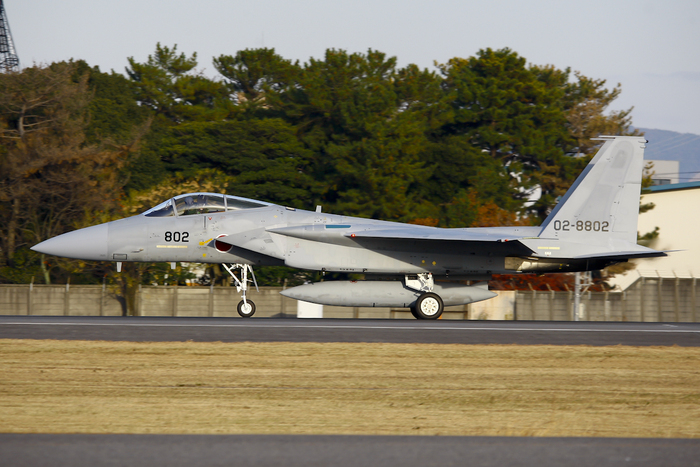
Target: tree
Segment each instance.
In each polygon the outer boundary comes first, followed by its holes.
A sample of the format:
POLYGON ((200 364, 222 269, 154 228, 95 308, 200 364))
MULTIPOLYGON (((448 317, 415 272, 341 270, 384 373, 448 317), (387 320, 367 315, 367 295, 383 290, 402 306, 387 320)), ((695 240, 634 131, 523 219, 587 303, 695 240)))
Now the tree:
POLYGON ((575 141, 575 148, 571 151, 580 154, 591 155, 603 144, 598 141, 593 141, 590 139, 602 135, 642 135, 638 130, 631 130, 631 113, 633 108, 614 112, 608 115, 604 113, 608 107, 621 93, 621 85, 619 84, 611 90, 605 88, 606 81, 588 78, 579 72, 575 72, 576 81, 572 83, 567 83, 563 85, 567 89, 565 107, 568 131, 575 141))
POLYGON ((159 151, 160 157, 169 173, 191 176, 204 169, 214 169, 231 176, 231 183, 226 187, 231 194, 260 199, 282 204, 311 207, 314 203, 309 192, 314 183, 308 173, 310 154, 297 139, 293 128, 280 119, 253 119, 243 120, 183 123, 171 129, 160 141, 159 151))
POLYGON ((164 138, 168 137, 172 129, 181 123, 195 122, 220 121, 230 116, 235 110, 235 105, 230 101, 228 89, 223 83, 209 79, 196 71, 197 57, 195 52, 189 57, 183 53, 178 53, 176 45, 171 48, 158 44, 154 54, 149 56, 145 63, 136 62, 132 57, 128 58, 130 66, 126 71, 135 89, 135 99, 141 107, 151 112, 154 118, 137 156, 132 159, 127 167, 131 177, 125 189, 141 191, 158 183, 166 177, 168 169, 161 159, 161 148, 164 138))
MULTIPOLYGON (((64 232, 82 219, 87 212, 115 208, 119 197, 118 169, 124 160, 129 148, 86 144, 85 132, 88 106, 91 94, 87 85, 87 75, 73 81, 76 65, 72 63, 60 63, 47 67, 37 66, 25 69, 20 73, 0 74, 0 123, 3 145, 0 151, 0 236, 2 266, 14 267, 17 250, 64 232)), ((29 253, 19 254, 24 263, 29 253)), ((49 272, 44 270, 45 281, 49 282, 49 272)))
POLYGON ((197 64, 197 54, 193 53, 189 58, 183 53, 178 54, 176 44, 172 49, 157 43, 155 54, 149 55, 146 63, 137 63, 132 56, 128 58, 130 66, 125 70, 136 86, 138 102, 172 123, 199 120, 218 120, 228 115, 229 111, 226 88, 222 83, 205 78, 202 74, 195 71, 197 64))
POLYGON ((596 141, 591 139, 601 135, 641 135, 637 131, 631 129, 631 109, 604 114, 608 107, 621 93, 620 83, 610 91, 605 87, 606 81, 591 79, 576 71, 572 82, 570 70, 558 70, 551 66, 531 66, 530 68, 549 90, 557 90, 563 94, 559 103, 565 115, 568 138, 561 139, 561 148, 567 157, 559 160, 568 161, 564 165, 544 163, 541 181, 543 195, 536 207, 540 217, 545 216, 559 197, 563 195, 583 167, 602 145, 602 141, 596 141))
MULTIPOLYGON (((453 119, 442 128, 443 134, 456 135, 466 139, 476 150, 486 154, 503 167, 510 180, 509 195, 522 211, 529 192, 538 186, 543 194, 531 209, 544 218, 559 188, 554 180, 570 180, 579 164, 572 158, 565 156, 564 148, 569 138, 566 127, 566 115, 560 103, 564 96, 564 90, 541 79, 541 73, 526 66, 526 60, 509 49, 495 50, 487 49, 468 59, 453 59, 439 67, 444 77, 444 88, 448 92, 454 115, 453 119)), ((513 210, 513 203, 500 207, 513 210)))
MULTIPOLYGON (((268 96, 269 106, 296 127, 299 137, 314 154, 311 164, 311 175, 323 185, 317 201, 328 208, 359 216, 392 219, 407 219, 417 202, 412 195, 411 186, 428 177, 420 153, 427 142, 420 110, 409 101, 412 96, 408 80, 402 81, 396 70, 396 59, 370 49, 367 54, 350 54, 342 50, 328 49, 323 60, 311 59, 298 75, 295 82, 282 91, 268 96)), ((405 73, 413 77, 421 73, 405 73)))
POLYGON ((87 111, 85 134, 87 144, 99 144, 109 141, 119 144, 135 140, 135 132, 140 136, 144 135, 150 129, 151 113, 146 107, 137 105, 137 89, 134 83, 122 75, 114 72, 108 73, 101 72, 97 66, 91 67, 83 60, 77 60, 73 75, 73 81, 78 82, 87 75, 87 84, 90 94, 87 111))
POLYGON ((261 114, 269 113, 270 107, 266 96, 273 94, 283 92, 293 83, 301 71, 298 62, 294 63, 276 54, 274 49, 261 48, 263 49, 248 49, 237 52, 235 56, 222 55, 214 59, 214 66, 222 76, 231 93, 232 100, 246 116, 261 116, 261 114))

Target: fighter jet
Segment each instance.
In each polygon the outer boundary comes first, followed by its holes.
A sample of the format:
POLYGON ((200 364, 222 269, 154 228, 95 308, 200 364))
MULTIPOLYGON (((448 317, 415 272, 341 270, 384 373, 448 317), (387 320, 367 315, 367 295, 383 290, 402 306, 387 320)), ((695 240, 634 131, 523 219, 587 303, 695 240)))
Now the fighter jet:
POLYGON ((319 207, 313 212, 230 195, 210 193, 188 193, 169 199, 139 215, 70 232, 42 242, 31 249, 41 253, 85 260, 116 262, 118 271, 124 261, 221 263, 232 277, 242 297, 236 309, 243 318, 255 313, 255 304, 245 295, 251 283, 257 287, 252 266, 283 265, 306 270, 363 274, 365 281, 328 281, 303 285, 285 290, 282 295, 309 302, 327 305, 409 308, 416 319, 438 319, 446 306, 466 304, 494 297, 486 282, 495 274, 566 272, 595 270, 634 258, 665 256, 665 253, 637 245, 637 225, 645 143, 642 137, 603 136, 604 144, 540 227, 442 228, 406 224, 323 213, 319 207))

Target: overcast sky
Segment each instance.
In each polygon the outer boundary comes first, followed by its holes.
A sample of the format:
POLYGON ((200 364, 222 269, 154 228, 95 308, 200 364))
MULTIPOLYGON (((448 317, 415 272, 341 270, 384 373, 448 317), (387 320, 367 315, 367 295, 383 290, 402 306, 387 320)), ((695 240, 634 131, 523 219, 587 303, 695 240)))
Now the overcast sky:
POLYGON ((3 0, 22 66, 71 59, 82 59, 104 71, 124 72, 128 56, 144 62, 158 43, 170 46, 177 43, 179 51, 198 54, 199 66, 207 76, 216 76, 210 58, 248 48, 271 47, 284 57, 305 62, 311 57, 322 58, 326 48, 339 48, 354 52, 366 52, 369 47, 397 57, 400 67, 410 63, 433 69, 433 61, 443 63, 453 57, 470 57, 483 48, 511 48, 533 64, 575 69, 590 77, 607 80, 611 88, 620 81, 623 91, 612 109, 634 108, 633 119, 634 126, 700 134, 700 2, 696 0, 649 1, 645 0, 497 0, 485 1, 463 0, 342 0, 194 0, 118 0, 3 0))

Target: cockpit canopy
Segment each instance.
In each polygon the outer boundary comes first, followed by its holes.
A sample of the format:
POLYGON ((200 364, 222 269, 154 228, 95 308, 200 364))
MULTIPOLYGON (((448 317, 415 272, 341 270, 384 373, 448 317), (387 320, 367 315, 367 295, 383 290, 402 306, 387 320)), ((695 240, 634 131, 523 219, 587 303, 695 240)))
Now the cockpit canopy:
POLYGON ((249 209, 265 207, 272 205, 269 203, 233 196, 220 194, 208 193, 190 193, 177 196, 162 203, 150 209, 142 214, 148 217, 161 217, 182 216, 230 211, 235 211, 243 209, 249 209))

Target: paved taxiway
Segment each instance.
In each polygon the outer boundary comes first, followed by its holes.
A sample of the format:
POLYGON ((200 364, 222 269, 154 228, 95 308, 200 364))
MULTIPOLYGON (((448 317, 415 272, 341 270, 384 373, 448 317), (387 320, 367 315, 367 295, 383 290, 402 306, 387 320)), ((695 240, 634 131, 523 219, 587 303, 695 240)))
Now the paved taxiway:
MULTIPOLYGON (((700 440, 658 439, 468 437, 373 436, 140 435, 62 435, 0 434, 0 457, 2 465, 174 465, 193 465, 340 466, 404 466, 543 466, 577 465, 602 467, 624 465, 647 466, 700 466, 700 440)), ((428 343, 554 345, 700 346, 700 323, 635 323, 447 321, 377 320, 189 318, 0 316, 0 338, 135 341, 213 341, 230 342, 251 341, 428 343)))
POLYGON ((554 345, 700 346, 700 323, 631 323, 609 322, 534 322, 378 320, 297 319, 181 318, 0 316, 0 338, 25 339, 53 339, 131 341, 162 341, 281 342, 357 342, 554 345))

